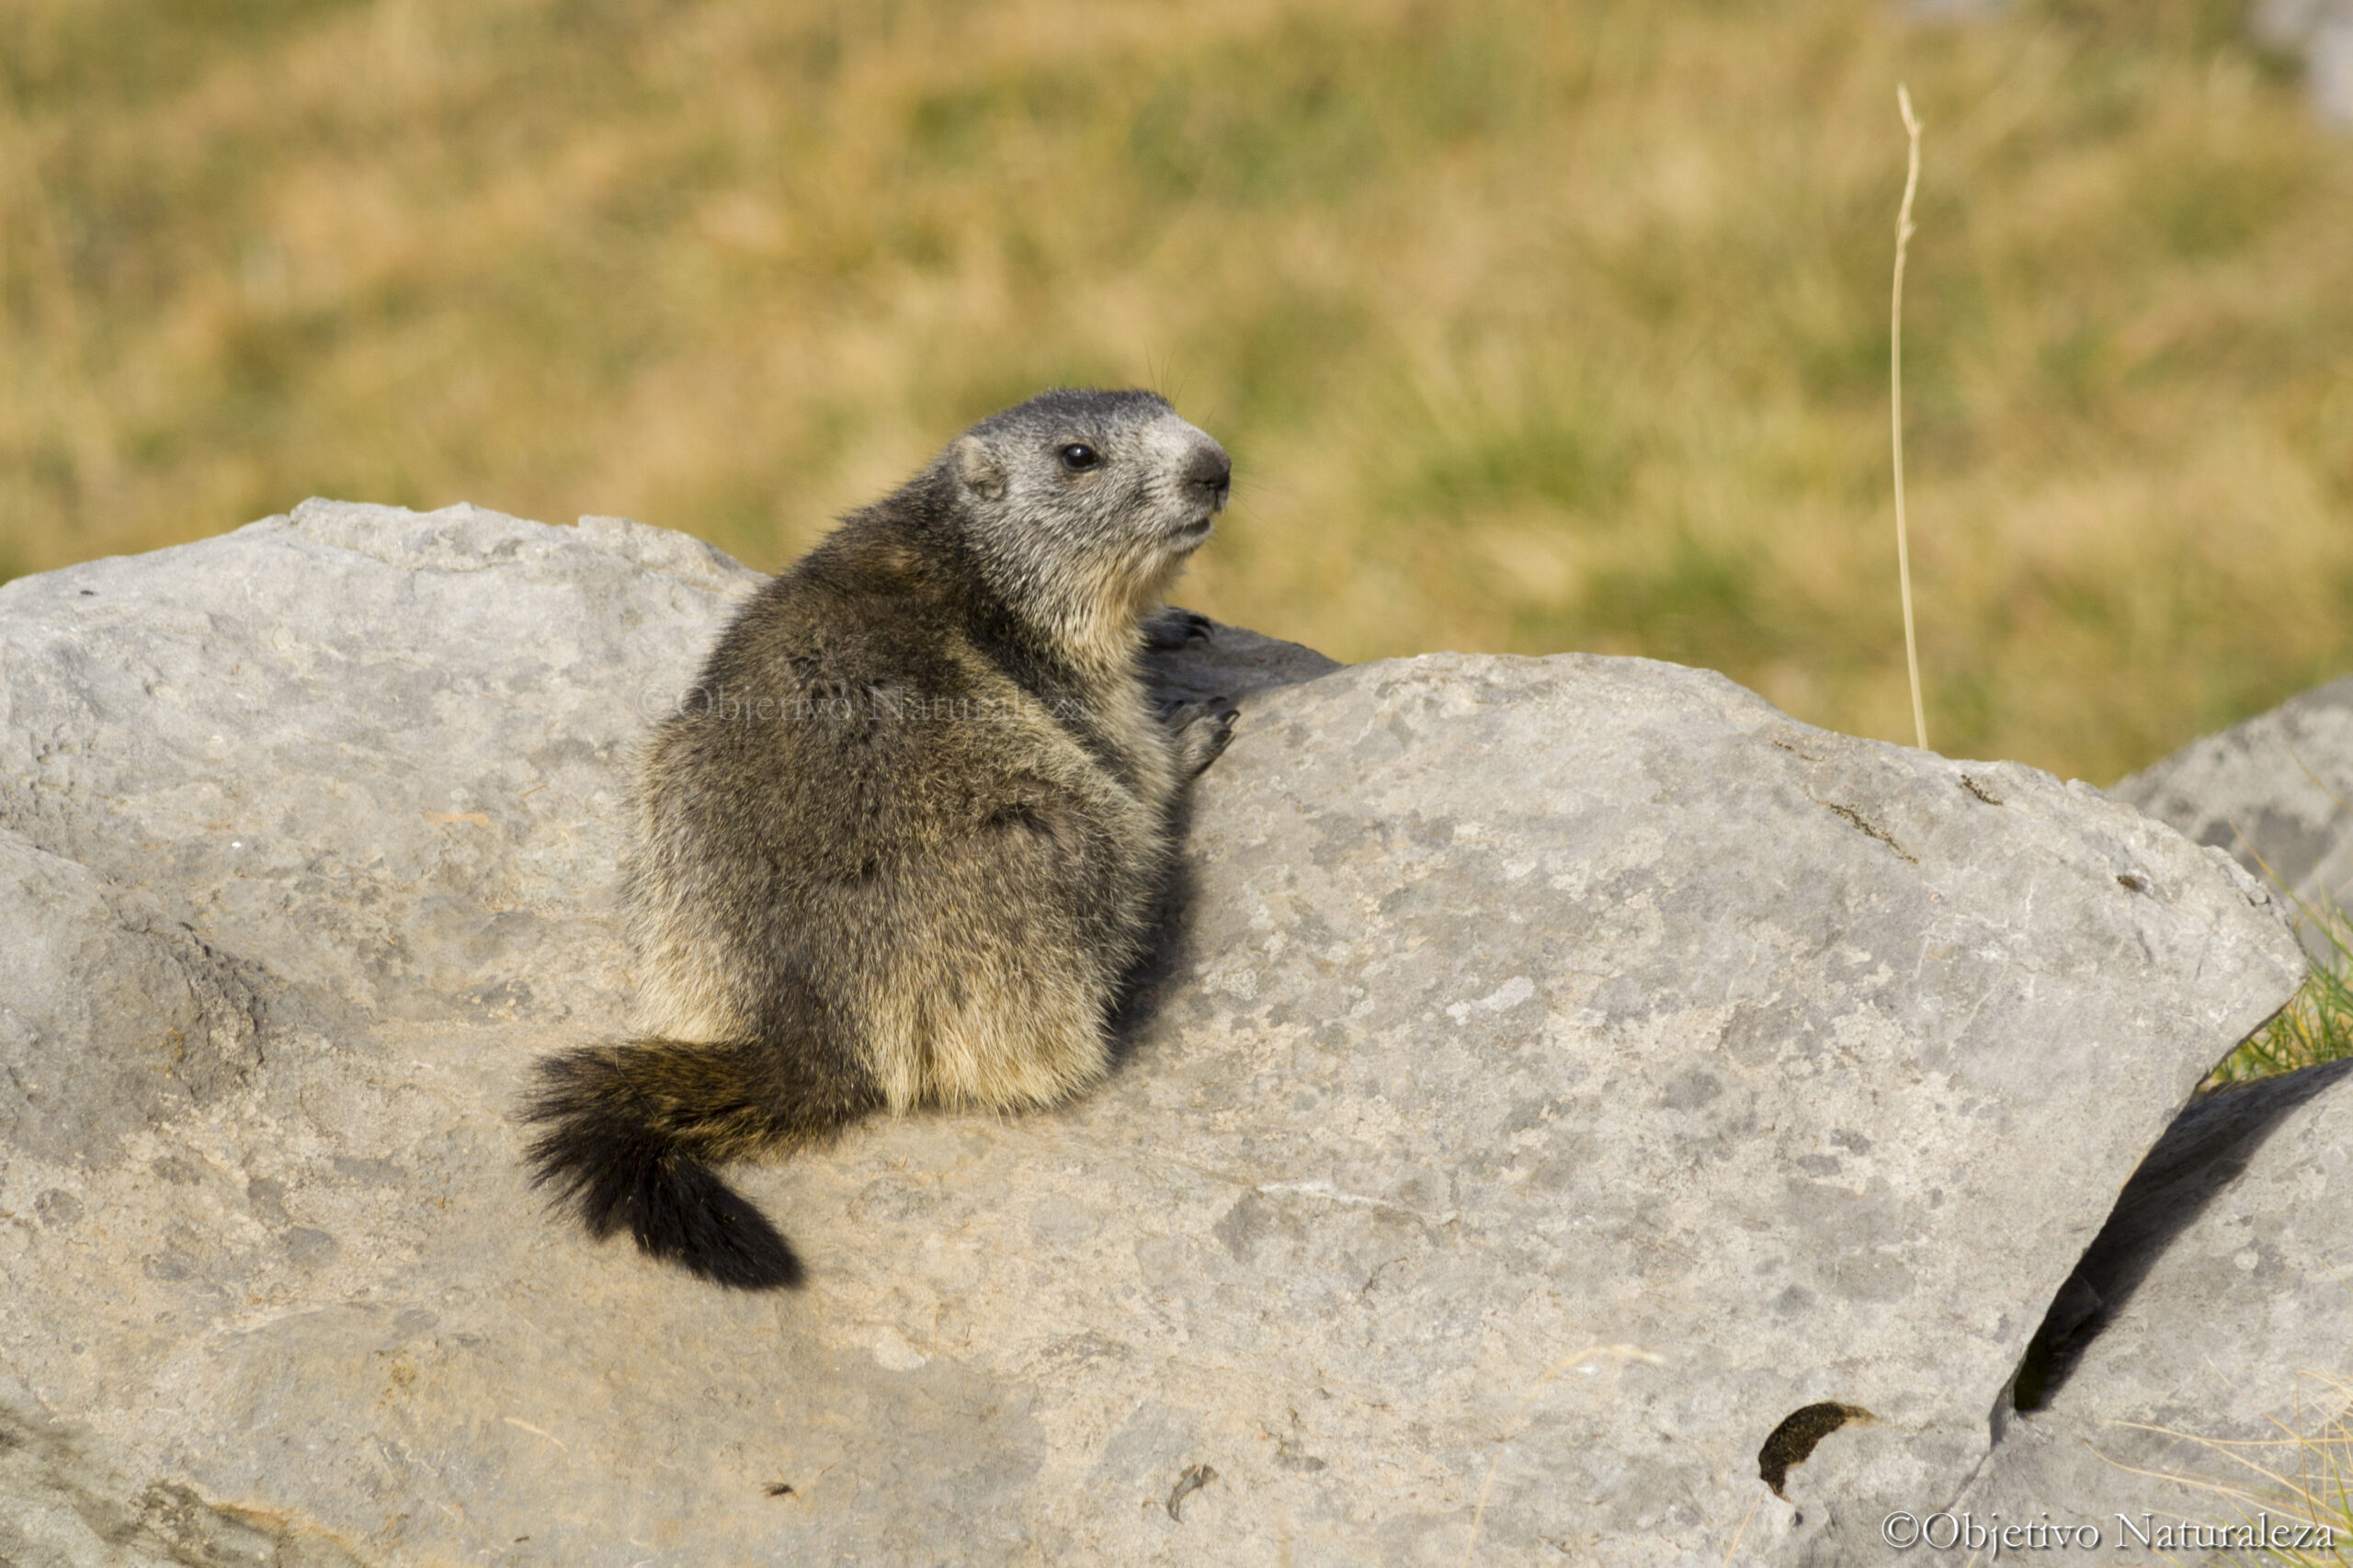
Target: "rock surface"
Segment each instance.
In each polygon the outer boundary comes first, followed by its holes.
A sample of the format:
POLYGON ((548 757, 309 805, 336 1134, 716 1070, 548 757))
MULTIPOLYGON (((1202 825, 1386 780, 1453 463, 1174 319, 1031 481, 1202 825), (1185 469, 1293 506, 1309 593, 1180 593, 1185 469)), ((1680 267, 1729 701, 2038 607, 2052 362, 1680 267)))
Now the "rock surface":
POLYGON ((2200 842, 2227 848, 2250 871, 2289 890, 2304 941, 2316 958, 2328 956, 2328 943, 2311 916, 2332 908, 2353 909, 2353 676, 2312 689, 2248 721, 2192 743, 2149 768, 2120 781, 2111 791, 2200 842))
MULTIPOLYGON (((2353 1062, 2328 1064, 2205 1096, 2175 1124, 2128 1187, 2114 1215, 2061 1298, 2071 1309, 2047 1328, 2056 1344, 2045 1375, 2025 1400, 2043 1406, 2006 1426, 1993 1460, 1962 1504, 1979 1516, 2096 1524, 2111 1546, 2139 1547, 2123 1520, 2153 1539, 2155 1524, 2313 1520, 2291 1492, 2300 1472, 2325 1475, 2329 1454, 2340 1478, 2353 1451, 2353 1062)), ((2203 1551, 2177 1550, 2180 1561, 2206 1561, 2203 1551)))
POLYGON ((612 902, 628 750, 755 576, 684 537, 606 518, 554 529, 464 507, 430 515, 315 503, 221 540, 21 580, 0 590, 0 1554, 44 1563, 1380 1563, 1880 1562, 1879 1514, 1959 1496, 2029 1337, 2140 1159, 2208 1068, 2293 990, 2300 955, 2243 872, 2094 790, 1809 730, 1717 676, 1635 660, 1436 656, 1341 669, 1223 629, 1168 671, 1172 688, 1240 697, 1245 718, 1197 801, 1192 914, 1112 1085, 1060 1115, 877 1123, 821 1156, 744 1178, 805 1252, 813 1283, 785 1299, 723 1295, 549 1220, 522 1181, 509 1108, 533 1052, 621 1027, 628 978, 612 902), (1781 1499, 1758 1481, 1758 1448, 1785 1415, 1822 1401, 1870 1409, 1789 1471, 1781 1499))

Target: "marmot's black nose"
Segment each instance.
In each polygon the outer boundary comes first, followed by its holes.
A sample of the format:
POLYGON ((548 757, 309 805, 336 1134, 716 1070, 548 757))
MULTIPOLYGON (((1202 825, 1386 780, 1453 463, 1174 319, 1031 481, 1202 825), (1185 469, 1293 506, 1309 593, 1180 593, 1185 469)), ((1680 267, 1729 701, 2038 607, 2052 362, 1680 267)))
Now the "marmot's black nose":
POLYGON ((1213 509, 1222 509, 1226 503, 1230 490, 1232 466, 1230 459, 1222 447, 1212 440, 1195 448, 1188 462, 1184 475, 1187 484, 1204 490, 1213 509))

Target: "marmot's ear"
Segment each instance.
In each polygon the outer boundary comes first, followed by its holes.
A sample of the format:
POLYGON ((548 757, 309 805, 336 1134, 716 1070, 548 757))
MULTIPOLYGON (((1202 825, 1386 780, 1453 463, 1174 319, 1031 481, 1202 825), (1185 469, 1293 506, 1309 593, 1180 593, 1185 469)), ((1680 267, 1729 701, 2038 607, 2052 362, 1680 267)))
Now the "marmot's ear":
POLYGON ((978 437, 967 435, 960 439, 953 448, 958 478, 964 486, 983 499, 994 500, 1003 496, 1006 486, 1006 474, 996 458, 978 437))

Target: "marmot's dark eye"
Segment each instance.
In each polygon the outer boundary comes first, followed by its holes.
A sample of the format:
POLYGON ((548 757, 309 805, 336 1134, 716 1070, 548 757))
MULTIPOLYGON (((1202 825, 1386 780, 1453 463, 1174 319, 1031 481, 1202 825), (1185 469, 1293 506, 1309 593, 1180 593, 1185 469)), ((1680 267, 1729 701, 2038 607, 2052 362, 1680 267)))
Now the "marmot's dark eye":
POLYGON ((1060 448, 1059 456, 1064 467, 1074 472, 1085 471, 1098 465, 1102 460, 1100 454, 1093 448, 1083 443, 1073 442, 1060 448))

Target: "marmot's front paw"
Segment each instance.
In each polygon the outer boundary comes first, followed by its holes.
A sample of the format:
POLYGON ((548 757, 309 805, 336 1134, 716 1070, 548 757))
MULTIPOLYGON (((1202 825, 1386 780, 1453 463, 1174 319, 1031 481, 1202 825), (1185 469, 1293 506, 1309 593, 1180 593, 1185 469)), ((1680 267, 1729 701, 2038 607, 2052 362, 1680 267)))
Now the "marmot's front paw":
POLYGON ((1142 624, 1146 647, 1159 652, 1182 648, 1193 642, 1208 640, 1215 624, 1206 616, 1186 609, 1166 608, 1142 624))
POLYGON ((1208 701, 1176 704, 1165 716, 1176 734, 1180 768, 1189 777, 1196 777, 1220 756, 1230 743, 1238 710, 1227 706, 1230 699, 1219 698, 1208 701))

